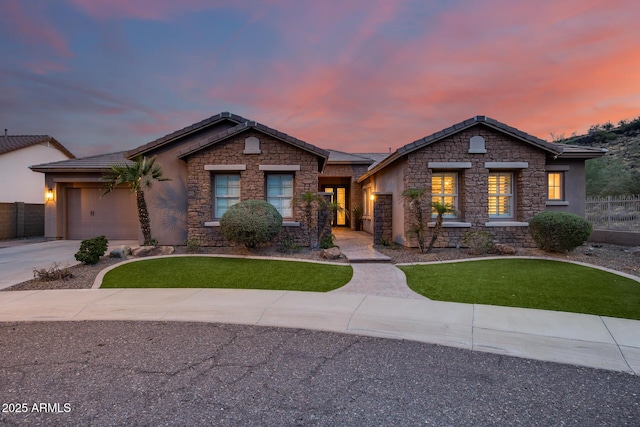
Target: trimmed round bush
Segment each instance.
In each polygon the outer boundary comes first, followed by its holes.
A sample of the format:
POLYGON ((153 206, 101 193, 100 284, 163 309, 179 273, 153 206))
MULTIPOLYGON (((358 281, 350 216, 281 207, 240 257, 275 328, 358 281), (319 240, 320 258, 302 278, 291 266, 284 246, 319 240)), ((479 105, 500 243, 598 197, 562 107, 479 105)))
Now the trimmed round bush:
POLYGON ((243 245, 249 248, 254 248, 259 245, 269 242, 280 233, 282 225, 282 217, 275 207, 266 201, 262 200, 247 200, 236 204, 232 206, 225 212, 220 221, 220 230, 224 237, 229 240, 243 245))
POLYGON ((587 240, 591 233, 592 227, 591 223, 579 216, 574 214, 562 212, 541 212, 533 217, 529 223, 529 229, 534 241, 540 249, 552 252, 567 252, 582 244, 587 240))

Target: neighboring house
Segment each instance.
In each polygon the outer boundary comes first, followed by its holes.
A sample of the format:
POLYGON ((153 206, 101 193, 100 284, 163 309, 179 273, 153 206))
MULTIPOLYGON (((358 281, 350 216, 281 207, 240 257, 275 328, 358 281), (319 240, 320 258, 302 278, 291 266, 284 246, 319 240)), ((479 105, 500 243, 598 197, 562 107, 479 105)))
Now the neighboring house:
POLYGON ((43 175, 36 173, 29 169, 30 165, 74 158, 73 154, 52 137, 45 135, 10 135, 0 136, 0 182, 4 183, 0 187, 0 202, 19 202, 41 204, 45 203, 45 181, 43 175))
POLYGON ((44 176, 29 169, 30 165, 45 162, 74 158, 73 154, 52 137, 45 135, 8 135, 5 129, 5 135, 0 137, 0 192, 0 239, 18 238, 43 235, 44 229, 44 207, 46 191, 44 176))
MULTIPOLYGON (((604 156, 605 150, 549 143, 485 116, 477 116, 402 147, 357 179, 367 200, 371 200, 364 228, 377 240, 381 238, 408 246, 418 246, 411 230, 416 221, 414 213, 401 193, 408 188, 427 188, 430 197, 424 202, 437 201, 453 205, 458 213, 447 215, 437 245, 458 247, 464 234, 469 231, 486 231, 491 233, 497 241, 525 247, 534 245, 528 230, 528 221, 536 214, 545 210, 559 210, 584 216, 585 206, 584 160, 604 156)), ((428 227, 434 227, 434 216, 428 227)))
POLYGON ((56 201, 47 206, 46 237, 85 238, 103 234, 110 238, 136 238, 139 234, 134 199, 123 189, 114 197, 110 194, 101 198, 100 178, 110 164, 141 156, 156 157, 169 181, 156 183, 147 193, 153 237, 161 244, 183 245, 188 239, 196 239, 201 245, 220 246, 228 245, 219 231, 219 220, 228 207, 241 200, 264 199, 275 205, 284 218, 284 230, 302 243, 307 242, 303 208, 294 201, 297 194, 307 191, 329 193, 343 209, 334 220, 334 226, 355 227, 349 214, 357 204, 364 208, 364 228, 377 239, 383 238, 412 246, 411 213, 401 195, 406 187, 427 187, 435 199, 455 204, 458 214, 448 219, 438 245, 458 245, 464 232, 471 230, 490 230, 499 241, 525 246, 531 245, 526 224, 535 213, 548 209, 559 209, 584 215, 584 160, 605 154, 602 150, 563 146, 549 143, 482 116, 471 119, 401 148, 393 153, 366 153, 354 154, 322 149, 260 124, 230 113, 221 113, 127 152, 39 165, 31 169, 46 173, 46 184, 55 187, 56 201))

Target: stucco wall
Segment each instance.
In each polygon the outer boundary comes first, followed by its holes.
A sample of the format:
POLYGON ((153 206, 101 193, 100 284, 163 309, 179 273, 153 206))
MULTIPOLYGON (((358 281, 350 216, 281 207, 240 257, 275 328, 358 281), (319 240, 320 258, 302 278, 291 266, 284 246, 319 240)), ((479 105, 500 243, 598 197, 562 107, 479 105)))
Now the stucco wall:
POLYGON ((64 172, 60 173, 46 173, 45 186, 53 190, 53 200, 45 202, 44 208, 45 222, 44 234, 46 238, 59 239, 63 239, 68 238, 67 231, 67 193, 66 189, 70 188, 93 187, 97 188, 103 186, 102 174, 85 172, 69 173, 64 172))
POLYGON ((235 124, 228 122, 223 122, 205 130, 193 133, 182 138, 179 143, 170 144, 147 153, 146 157, 157 156, 156 163, 162 167, 164 176, 171 179, 171 181, 159 182, 154 183, 152 188, 145 193, 149 210, 152 235, 162 245, 185 245, 187 240, 187 161, 178 158, 179 152, 191 146, 200 143, 235 124))
MULTIPOLYGON (((318 187, 318 163, 316 155, 262 133, 250 130, 242 133, 188 156, 188 178, 187 183, 188 205, 187 227, 188 231, 188 239, 196 239, 202 246, 225 246, 231 244, 223 238, 217 225, 206 225, 207 222, 214 222, 213 212, 212 179, 214 172, 205 169, 205 165, 245 165, 245 170, 240 170, 240 200, 265 199, 265 171, 258 169, 265 165, 299 165, 299 170, 294 172, 294 195, 307 191, 312 191, 318 187), (243 154, 245 147, 245 140, 248 136, 260 139, 260 154, 243 154)), ((308 245, 303 210, 299 204, 294 204, 293 220, 302 223, 298 226, 284 227, 286 231, 294 236, 298 244, 308 245)), ((283 171, 273 173, 288 173, 283 171)))
POLYGON ((45 163, 66 160, 67 156, 54 147, 45 145, 35 145, 28 147, 13 151, 0 155, 0 182, 4 183, 0 187, 0 202, 21 202, 39 204, 44 203, 45 181, 44 174, 32 171, 29 166, 45 163))
POLYGON ((546 206, 546 210, 551 211, 559 211, 573 213, 584 217, 586 206, 586 189, 585 160, 560 159, 548 158, 546 169, 551 172, 558 171, 564 173, 564 181, 563 185, 564 197, 564 201, 560 202, 547 202, 546 206))
MULTIPOLYGON (((404 212, 405 206, 401 195, 404 189, 403 185, 404 181, 406 162, 402 159, 387 167, 364 182, 363 185, 371 184, 372 192, 375 198, 375 193, 391 193, 392 227, 392 240, 398 244, 407 245, 406 240, 404 212)), ((368 218, 364 223, 366 232, 373 234, 373 223, 372 218, 368 218)))

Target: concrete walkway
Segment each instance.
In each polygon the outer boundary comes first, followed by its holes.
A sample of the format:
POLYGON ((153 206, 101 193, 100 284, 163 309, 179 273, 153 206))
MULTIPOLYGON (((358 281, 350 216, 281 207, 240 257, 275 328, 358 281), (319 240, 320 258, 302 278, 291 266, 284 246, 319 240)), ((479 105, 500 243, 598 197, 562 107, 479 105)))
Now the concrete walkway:
POLYGON ((335 237, 335 245, 338 246, 343 254, 351 264, 358 263, 388 263, 392 261, 389 257, 378 252, 373 247, 373 236, 364 232, 359 232, 344 228, 333 228, 333 234, 335 237))
MULTIPOLYGON (((400 270, 388 263, 353 264, 354 278, 344 288, 328 293, 217 289, 101 289, 0 292, 0 321, 138 320, 157 321, 198 321, 299 328, 418 341, 494 353, 640 374, 640 321, 550 311, 432 301, 413 292, 406 285, 406 279, 400 270)), ((337 238, 343 252, 349 253, 348 243, 337 238)), ((363 250, 359 242, 356 250, 363 250)))

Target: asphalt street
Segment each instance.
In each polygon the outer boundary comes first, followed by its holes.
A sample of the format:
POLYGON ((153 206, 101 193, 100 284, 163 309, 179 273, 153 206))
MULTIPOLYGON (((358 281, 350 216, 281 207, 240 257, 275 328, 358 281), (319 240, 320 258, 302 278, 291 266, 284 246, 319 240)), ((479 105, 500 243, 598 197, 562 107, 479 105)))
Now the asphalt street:
POLYGON ((135 425, 296 426, 467 426, 471 425, 526 426, 636 426, 640 424, 640 377, 628 374, 483 353, 421 343, 306 330, 220 324, 156 322, 68 322, 0 323, 0 399, 2 403, 0 425, 85 426, 135 425))

